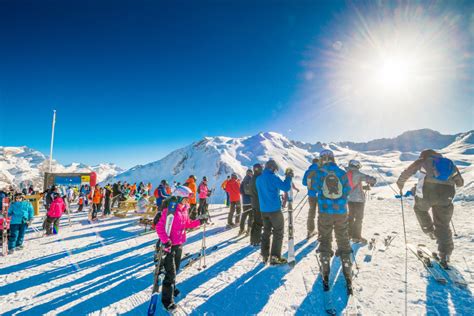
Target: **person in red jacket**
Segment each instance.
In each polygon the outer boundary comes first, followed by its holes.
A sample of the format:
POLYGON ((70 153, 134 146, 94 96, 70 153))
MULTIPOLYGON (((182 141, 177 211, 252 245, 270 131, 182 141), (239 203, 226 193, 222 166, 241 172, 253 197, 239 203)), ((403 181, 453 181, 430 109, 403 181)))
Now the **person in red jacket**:
POLYGON ((229 228, 234 226, 233 220, 234 213, 236 213, 235 224, 239 224, 240 220, 241 207, 240 200, 240 183, 236 174, 233 173, 230 180, 227 183, 225 189, 229 195, 230 205, 230 210, 228 216, 228 220, 227 227, 229 228))
POLYGON ((66 210, 66 205, 63 199, 59 194, 55 193, 54 198, 47 213, 47 217, 43 225, 46 231, 46 235, 52 235, 53 233, 57 234, 59 231, 59 222, 62 215, 66 210))

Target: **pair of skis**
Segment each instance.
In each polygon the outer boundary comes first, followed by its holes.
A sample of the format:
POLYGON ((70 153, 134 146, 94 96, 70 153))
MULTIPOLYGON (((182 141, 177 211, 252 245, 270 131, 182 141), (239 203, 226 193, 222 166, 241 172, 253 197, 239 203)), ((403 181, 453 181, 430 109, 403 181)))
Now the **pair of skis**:
POLYGON ((3 219, 2 228, 2 256, 6 256, 8 252, 8 214, 9 202, 8 198, 3 198, 2 203, 2 215, 3 219))
POLYGON ((466 288, 468 284, 462 275, 456 268, 451 265, 444 269, 440 263, 440 259, 439 255, 435 252, 430 251, 427 246, 423 244, 419 244, 416 246, 412 244, 407 244, 407 248, 421 261, 426 269, 430 274, 438 283, 443 284, 448 284, 448 279, 457 286, 462 288, 466 288))
MULTIPOLYGON (((158 298, 161 284, 164 278, 164 272, 162 267, 163 260, 166 256, 165 249, 163 249, 164 245, 162 244, 157 246, 155 258, 155 263, 154 280, 152 294, 148 310, 148 316, 154 316, 158 302, 158 298)), ((177 202, 170 202, 168 206, 165 228, 166 234, 170 236, 173 220, 177 205, 177 202)))

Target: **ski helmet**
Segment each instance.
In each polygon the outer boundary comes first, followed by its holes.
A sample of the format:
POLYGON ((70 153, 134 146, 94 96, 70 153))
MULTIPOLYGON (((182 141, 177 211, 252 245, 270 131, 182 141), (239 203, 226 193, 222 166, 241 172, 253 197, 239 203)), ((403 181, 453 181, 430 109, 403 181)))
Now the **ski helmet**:
POLYGON ((205 175, 202 180, 205 181, 207 181, 207 177, 205 175))
POLYGON ((334 161, 334 154, 331 150, 325 149, 320 152, 320 160, 323 164, 324 163, 331 161, 334 161))
POLYGON ((187 187, 183 186, 178 186, 175 190, 174 192, 174 196, 184 198, 189 198, 192 194, 193 193, 191 189, 187 187))
POLYGON ((361 164, 360 161, 353 159, 349 161, 349 167, 353 167, 357 169, 360 169, 361 168, 361 164))
POLYGON ((231 178, 236 179, 238 178, 236 173, 232 173, 231 178))
POLYGON ((272 159, 268 160, 265 164, 265 169, 268 169, 272 171, 272 172, 276 172, 280 169, 279 168, 276 162, 272 159))

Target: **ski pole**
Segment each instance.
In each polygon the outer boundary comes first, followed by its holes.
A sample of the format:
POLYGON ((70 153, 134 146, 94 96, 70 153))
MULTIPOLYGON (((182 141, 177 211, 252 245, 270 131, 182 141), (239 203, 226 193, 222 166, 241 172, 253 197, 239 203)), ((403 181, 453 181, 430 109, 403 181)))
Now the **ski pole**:
POLYGON ((308 200, 309 199, 306 199, 302 206, 301 206, 299 211, 298 212, 295 217, 295 221, 297 219, 302 210, 306 204, 308 200))
POLYGON ((403 229, 404 233, 405 249, 405 315, 408 315, 407 311, 408 297, 408 279, 407 281, 408 275, 408 270, 407 272, 408 266, 408 256, 407 237, 406 230, 405 217, 403 201, 403 192, 404 191, 400 190, 400 198, 402 217, 403 229))
POLYGON ((458 235, 455 229, 455 227, 452 219, 451 218, 451 223, 453 230, 454 236, 457 237, 458 237, 458 235))

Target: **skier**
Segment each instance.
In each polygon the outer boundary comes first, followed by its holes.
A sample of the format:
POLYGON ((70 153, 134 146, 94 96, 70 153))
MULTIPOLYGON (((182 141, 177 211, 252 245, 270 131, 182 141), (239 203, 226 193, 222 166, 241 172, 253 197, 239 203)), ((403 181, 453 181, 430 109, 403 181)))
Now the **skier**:
POLYGON ((148 207, 150 203, 148 199, 148 195, 146 191, 146 190, 141 191, 143 192, 141 196, 139 198, 137 202, 136 211, 136 213, 142 214, 146 212, 148 207))
POLYGON ((196 195, 197 191, 196 182, 197 178, 193 175, 190 175, 188 179, 186 181, 184 185, 190 188, 193 194, 190 198, 189 200, 190 204, 189 213, 191 218, 194 219, 196 218, 196 211, 197 213, 196 206, 196 195))
POLYGON ((318 221, 318 239, 320 244, 318 251, 320 255, 321 268, 324 290, 329 290, 329 283, 330 263, 333 253, 331 245, 332 241, 332 232, 334 231, 338 248, 336 254, 341 257, 343 274, 346 280, 348 293, 352 294, 352 266, 351 257, 352 249, 349 240, 347 225, 347 200, 350 190, 346 173, 336 165, 333 152, 329 150, 324 150, 320 152, 320 167, 316 174, 316 186, 319 206, 318 221))
POLYGON ((110 215, 111 211, 111 202, 112 190, 114 190, 110 187, 110 183, 105 186, 104 203, 104 217, 110 215))
POLYGON ((48 211, 47 216, 43 225, 46 231, 46 235, 53 235, 53 228, 56 234, 59 233, 59 222, 62 215, 66 210, 66 205, 63 199, 59 194, 55 194, 53 202, 52 202, 48 211))
POLYGON ((364 215, 365 199, 365 194, 363 188, 363 182, 364 182, 373 187, 376 183, 376 179, 373 177, 360 172, 361 164, 358 160, 350 160, 347 169, 347 177, 351 190, 348 199, 348 206, 349 210, 348 221, 348 233, 353 242, 360 243, 367 243, 367 240, 361 236, 362 228, 362 223, 364 215))
POLYGON ((122 195, 123 195, 122 186, 121 181, 117 181, 119 182, 113 184, 112 189, 113 196, 112 199, 111 207, 112 209, 117 202, 117 206, 118 206, 122 195))
POLYGON ((198 215, 207 214, 207 210, 208 206, 207 203, 207 199, 210 194, 210 192, 207 183, 207 177, 204 176, 201 182, 198 187, 199 200, 198 215))
POLYGON ((439 153, 431 149, 421 151, 419 158, 406 169, 402 173, 397 181, 397 185, 401 193, 406 182, 411 176, 418 172, 420 173, 419 179, 416 190, 414 209, 417 219, 424 233, 437 240, 440 263, 444 268, 448 268, 448 262, 454 248, 450 223, 453 213, 454 207, 452 201, 455 194, 455 187, 460 187, 464 185, 464 181, 458 169, 450 159, 444 157, 439 153), (429 211, 431 207, 433 216, 430 216, 429 211))
POLYGON ((253 175, 252 169, 248 169, 245 176, 240 185, 240 193, 242 197, 243 209, 241 218, 240 223, 240 229, 238 235, 241 235, 245 233, 248 235, 250 232, 251 223, 253 222, 251 207, 250 183, 253 175), (244 229, 248 218, 248 229, 246 230, 244 229))
POLYGON ((224 191, 226 194, 226 206, 230 206, 229 195, 229 194, 226 189, 226 186, 231 177, 229 176, 227 176, 226 180, 223 181, 221 185, 221 187, 224 191))
POLYGON ((158 208, 159 212, 161 212, 162 208, 162 202, 167 198, 171 196, 166 192, 166 188, 167 182, 166 180, 161 180, 160 184, 155 190, 154 195, 156 199, 156 204, 158 208))
POLYGON ((319 167, 319 158, 314 158, 311 165, 304 175, 302 181, 302 185, 307 186, 308 192, 308 198, 309 208, 307 222, 307 237, 308 239, 315 235, 315 224, 316 210, 318 203, 317 191, 316 184, 316 177, 319 167))
POLYGON ((239 224, 240 220, 241 207, 240 198, 240 184, 237 179, 238 179, 237 174, 233 173, 230 180, 226 184, 226 191, 229 195, 230 204, 230 208, 227 221, 227 228, 234 227, 233 218, 235 212, 235 225, 239 224))
POLYGON ((282 243, 284 232, 284 219, 281 207, 280 191, 288 191, 291 187, 291 183, 292 173, 288 174, 283 182, 275 173, 279 170, 276 162, 270 159, 266 164, 262 174, 257 178, 256 183, 263 222, 263 231, 261 245, 261 253, 264 264, 270 259, 270 264, 274 265, 287 263, 287 260, 281 256, 282 243), (273 234, 271 251, 270 248, 270 235, 273 234))
POLYGON ((92 196, 92 200, 93 204, 92 209, 91 220, 93 221, 97 220, 97 214, 101 209, 101 202, 102 198, 101 187, 98 185, 96 185, 93 191, 92 196))
POLYGON ((14 202, 10 206, 8 210, 8 217, 10 217, 10 235, 8 241, 8 253, 11 254, 16 250, 21 250, 24 248, 23 243, 26 230, 33 220, 34 212, 33 208, 30 202, 24 200, 24 195, 20 193, 16 193, 14 197, 14 202))
POLYGON ((253 246, 259 246, 261 242, 262 229, 263 225, 262 218, 260 210, 260 206, 256 184, 256 180, 262 173, 262 164, 256 163, 253 167, 253 175, 250 182, 250 189, 252 213, 252 219, 253 219, 251 227, 250 240, 250 244, 253 246))
POLYGON ((179 291, 176 287, 176 275, 180 265, 183 245, 186 240, 186 229, 197 228, 206 221, 206 218, 191 220, 188 215, 189 202, 193 192, 184 187, 178 187, 175 191, 175 196, 165 202, 163 206, 163 215, 156 226, 156 231, 160 240, 165 253, 164 254, 163 264, 166 272, 163 282, 162 289, 162 302, 165 308, 170 311, 174 310, 178 307, 174 302, 174 297, 179 295, 179 291), (168 204, 172 202, 178 202, 171 225, 171 230, 168 236, 166 232, 166 223, 168 208, 168 204))

